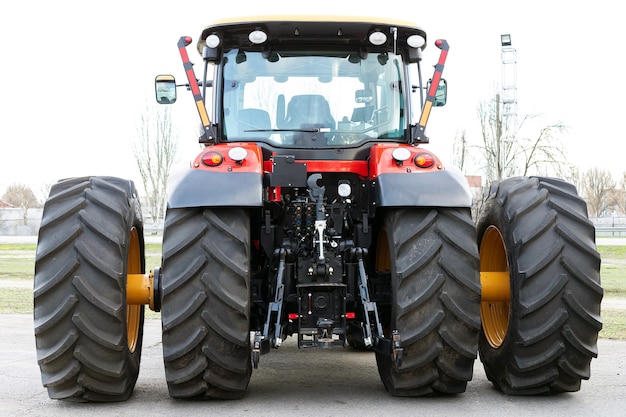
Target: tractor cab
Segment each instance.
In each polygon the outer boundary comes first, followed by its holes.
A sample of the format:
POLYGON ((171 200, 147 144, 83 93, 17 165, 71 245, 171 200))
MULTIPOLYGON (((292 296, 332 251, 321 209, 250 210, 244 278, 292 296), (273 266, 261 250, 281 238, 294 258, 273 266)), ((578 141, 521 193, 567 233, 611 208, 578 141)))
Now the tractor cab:
MULTIPOLYGON (((416 121, 415 114, 421 111, 424 100, 420 66, 422 51, 426 44, 426 32, 410 24, 392 21, 374 24, 357 18, 343 22, 322 21, 314 19, 286 20, 273 18, 265 20, 219 22, 203 30, 197 46, 205 62, 204 75, 199 85, 202 105, 198 107, 201 114, 209 108, 212 115, 201 116, 205 129, 204 142, 257 142, 271 148, 358 148, 382 141, 409 143, 414 141, 416 121), (212 86, 214 103, 208 103, 207 86, 212 86)), ((175 79, 171 76, 158 76, 156 85, 158 102, 167 103, 175 102, 175 79)), ((436 91, 439 97, 435 104, 445 104, 445 80, 436 91)), ((192 40, 184 37, 183 44, 192 40)), ((192 86, 195 78, 188 80, 192 86)))

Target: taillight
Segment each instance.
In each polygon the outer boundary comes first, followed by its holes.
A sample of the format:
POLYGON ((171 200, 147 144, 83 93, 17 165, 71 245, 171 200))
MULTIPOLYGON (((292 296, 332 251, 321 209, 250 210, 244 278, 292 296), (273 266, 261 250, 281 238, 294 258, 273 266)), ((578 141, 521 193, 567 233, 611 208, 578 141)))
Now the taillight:
POLYGON ((347 319, 355 319, 356 317, 356 313, 354 312, 346 312, 345 317, 347 319))
POLYGON ((297 320, 299 317, 299 315, 295 313, 289 313, 288 315, 288 319, 291 320, 297 320))
POLYGON ((218 152, 213 151, 205 152, 202 156, 202 163, 210 167, 216 167, 220 165, 223 161, 224 159, 222 155, 218 152))
POLYGON ((429 168, 433 166, 435 162, 435 157, 431 154, 426 152, 422 152, 422 153, 417 154, 414 159, 414 162, 417 167, 422 168, 429 168))

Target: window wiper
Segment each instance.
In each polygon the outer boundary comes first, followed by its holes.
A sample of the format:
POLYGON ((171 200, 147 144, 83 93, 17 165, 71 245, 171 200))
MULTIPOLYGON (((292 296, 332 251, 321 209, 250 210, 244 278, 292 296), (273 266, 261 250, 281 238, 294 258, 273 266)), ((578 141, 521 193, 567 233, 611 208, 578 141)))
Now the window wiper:
POLYGON ((296 132, 301 133, 299 132, 310 133, 319 133, 330 132, 332 129, 325 127, 320 128, 300 129, 256 129, 244 130, 244 132, 252 133, 253 132, 296 132))

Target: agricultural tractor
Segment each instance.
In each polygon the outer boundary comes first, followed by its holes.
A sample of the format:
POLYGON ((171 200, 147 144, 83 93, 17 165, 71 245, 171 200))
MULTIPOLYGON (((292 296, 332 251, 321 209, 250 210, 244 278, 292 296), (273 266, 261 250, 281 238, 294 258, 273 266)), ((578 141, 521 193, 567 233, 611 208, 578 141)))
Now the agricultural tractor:
POLYGON ((502 392, 516 396, 577 391, 590 374, 590 359, 596 357, 602 295, 594 227, 574 186, 554 178, 514 176, 488 185, 475 223, 472 216, 472 198, 466 178, 427 149, 426 125, 432 109, 446 103, 447 84, 442 75, 449 47, 445 39, 433 42, 440 56, 428 81, 423 82, 421 64, 427 33, 410 23, 380 19, 302 17, 258 18, 219 21, 203 30, 197 43, 204 74, 197 76, 188 54, 191 37, 181 37, 177 44, 187 78, 182 83, 169 74, 155 77, 156 101, 170 105, 178 100, 177 88, 192 96, 199 116, 201 150, 187 168, 171 178, 163 233, 161 266, 145 270, 144 228, 137 190, 132 181, 111 177, 86 177, 61 180, 53 186, 45 206, 37 246, 34 291, 34 320, 37 356, 43 383, 51 398, 78 401, 121 401, 131 396, 140 368, 145 305, 161 314, 163 355, 167 386, 171 397, 233 399, 244 396, 254 368, 263 368, 263 354, 277 354, 289 335, 301 350, 327 348, 372 350, 384 389, 396 397, 464 393, 479 354, 489 380, 502 392))

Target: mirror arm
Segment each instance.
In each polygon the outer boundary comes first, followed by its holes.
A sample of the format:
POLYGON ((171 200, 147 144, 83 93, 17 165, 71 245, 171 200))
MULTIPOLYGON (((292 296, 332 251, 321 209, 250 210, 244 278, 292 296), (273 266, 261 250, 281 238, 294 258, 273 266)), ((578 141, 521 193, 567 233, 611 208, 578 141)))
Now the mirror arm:
POLYGON ((178 44, 179 53, 180 53, 188 83, 194 98, 203 129, 203 133, 199 139, 200 143, 211 143, 215 142, 216 136, 214 128, 208 116, 204 102, 203 96, 200 91, 199 85, 193 69, 193 65, 190 61, 187 52, 186 47, 192 42, 192 38, 188 36, 184 36, 179 39, 178 44))
POLYGON ((422 111, 418 124, 411 126, 411 143, 428 143, 429 139, 425 135, 425 131, 429 116, 434 103, 437 90, 445 64, 449 48, 447 41, 442 39, 435 40, 435 46, 441 50, 441 51, 438 63, 436 64, 432 80, 422 111))

